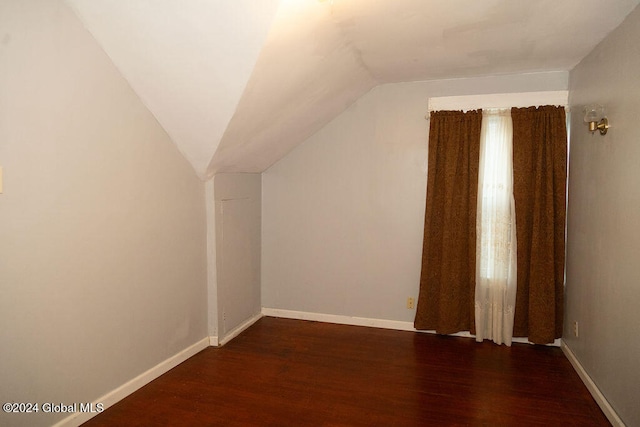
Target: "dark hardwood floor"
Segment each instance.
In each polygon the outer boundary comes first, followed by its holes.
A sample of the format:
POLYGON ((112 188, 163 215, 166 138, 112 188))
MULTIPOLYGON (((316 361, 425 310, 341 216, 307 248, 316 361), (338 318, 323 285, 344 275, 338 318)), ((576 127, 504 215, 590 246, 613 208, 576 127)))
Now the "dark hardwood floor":
POLYGON ((265 317, 224 347, 206 349, 84 424, 90 426, 540 426, 606 426, 610 425, 560 348, 515 344, 511 348, 488 343, 476 343, 473 339, 265 317))

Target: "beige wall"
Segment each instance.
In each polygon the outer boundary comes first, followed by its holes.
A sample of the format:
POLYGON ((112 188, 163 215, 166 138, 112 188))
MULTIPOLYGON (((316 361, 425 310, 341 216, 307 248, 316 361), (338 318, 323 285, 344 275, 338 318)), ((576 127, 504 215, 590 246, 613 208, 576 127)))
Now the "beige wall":
POLYGON ((640 115, 640 8, 636 10, 570 73, 570 99, 572 115, 568 219, 566 309, 564 340, 613 407, 628 426, 640 425, 640 370, 637 365, 640 360, 640 137, 638 122, 640 115), (606 136, 591 135, 582 120, 582 106, 595 102, 605 104, 611 128, 606 136), (571 326, 572 321, 579 321, 579 338, 573 337, 571 326))
POLYGON ((530 91, 567 90, 568 73, 544 73, 486 78, 449 80, 385 85, 377 87, 263 174, 263 218, 262 297, 263 307, 308 312, 412 322, 416 311, 406 308, 407 297, 418 297, 426 187, 426 179, 428 122, 425 118, 429 97, 530 91))
MULTIPOLYGON (((4 170, 4 193, 0 195, 0 402, 90 402, 207 336, 206 277, 206 238, 204 186, 164 132, 73 14, 59 1, 3 0, 0 4, 0 165, 4 170)), ((50 425, 66 414, 18 415, 0 413, 0 425, 50 425)))
MULTIPOLYGON (((0 195, 0 402, 90 402, 208 335, 205 188, 173 144, 81 24, 61 1, 3 0, 0 4, 0 165, 4 170, 4 193, 0 195)), ((414 312, 405 308, 407 296, 417 297, 426 183, 427 99, 432 96, 567 89, 567 73, 534 74, 378 86, 261 176, 248 174, 219 174, 209 189, 215 196, 216 272, 211 327, 221 338, 264 307, 412 322, 414 312)), ((639 53, 640 15, 638 9, 570 74, 573 112, 586 102, 606 103, 613 128, 605 138, 588 135, 578 113, 573 116, 567 271, 567 322, 580 321, 580 338, 565 337, 568 345, 628 425, 640 424, 640 411, 636 406, 638 374, 640 319, 634 303, 639 302, 640 216, 639 168, 640 133, 634 125, 640 115, 639 53)), ((65 414, 16 416, 0 413, 0 425, 50 425, 65 414)))

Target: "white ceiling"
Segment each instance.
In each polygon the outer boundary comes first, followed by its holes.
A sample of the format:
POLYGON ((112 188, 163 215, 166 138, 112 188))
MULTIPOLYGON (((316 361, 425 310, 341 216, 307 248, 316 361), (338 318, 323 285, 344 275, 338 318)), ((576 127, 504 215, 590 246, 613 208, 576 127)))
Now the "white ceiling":
POLYGON ((372 0, 66 0, 203 179, 218 172, 262 172, 377 84, 384 83, 529 72, 570 70, 633 10, 639 0, 372 0))

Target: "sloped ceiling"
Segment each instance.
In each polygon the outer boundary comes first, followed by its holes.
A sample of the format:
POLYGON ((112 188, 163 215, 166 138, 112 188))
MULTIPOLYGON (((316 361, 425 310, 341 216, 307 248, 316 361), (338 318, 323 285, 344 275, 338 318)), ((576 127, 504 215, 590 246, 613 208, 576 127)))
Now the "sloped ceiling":
POLYGON ((243 92, 268 33, 278 6, 278 0, 66 0, 71 7, 168 134, 199 175, 203 176, 243 92))
POLYGON ((377 84, 384 83, 529 72, 570 70, 633 10, 639 0, 413 0, 66 0, 203 179, 219 172, 262 172, 377 84))

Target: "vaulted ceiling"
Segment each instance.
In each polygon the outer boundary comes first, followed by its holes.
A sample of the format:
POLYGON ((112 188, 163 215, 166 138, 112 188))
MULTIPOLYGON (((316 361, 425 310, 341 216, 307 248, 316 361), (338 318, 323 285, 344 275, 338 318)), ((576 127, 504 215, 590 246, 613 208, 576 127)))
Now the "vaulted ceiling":
POLYGON ((546 71, 570 70, 633 10, 640 0, 612 0, 605 3, 598 0, 193 0, 66 0, 202 179, 219 172, 262 172, 332 119, 374 86, 384 83, 546 71))

